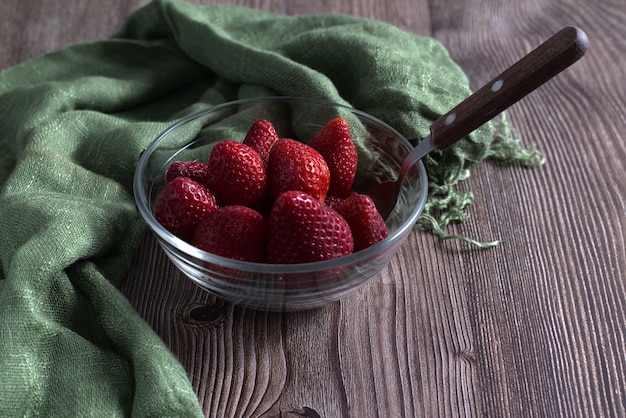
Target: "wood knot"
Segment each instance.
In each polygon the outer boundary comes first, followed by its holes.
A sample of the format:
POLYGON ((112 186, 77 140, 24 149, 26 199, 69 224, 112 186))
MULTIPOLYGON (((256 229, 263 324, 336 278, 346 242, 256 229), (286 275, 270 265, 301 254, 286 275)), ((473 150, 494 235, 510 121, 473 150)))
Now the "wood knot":
POLYGON ((322 416, 314 409, 307 406, 302 407, 283 412, 281 411, 277 417, 292 417, 292 416, 308 418, 322 418, 322 416))
POLYGON ((200 305, 191 307, 186 316, 186 322, 195 325, 211 325, 216 326, 222 323, 225 315, 224 307, 220 305, 212 304, 208 305, 200 305))
POLYGON ((292 414, 300 417, 309 418, 321 418, 321 416, 315 409, 307 407, 301 407, 300 409, 296 409, 289 411, 289 414, 292 414))
POLYGON ((476 354, 470 349, 462 349, 460 350, 455 352, 455 358, 460 361, 472 364, 476 362, 476 354))

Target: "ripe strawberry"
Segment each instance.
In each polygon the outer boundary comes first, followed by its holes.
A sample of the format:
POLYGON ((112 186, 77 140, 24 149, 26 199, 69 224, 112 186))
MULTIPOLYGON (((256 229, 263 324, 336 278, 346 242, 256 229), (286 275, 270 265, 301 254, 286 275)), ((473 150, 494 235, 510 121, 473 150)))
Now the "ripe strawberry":
POLYGON ((267 178, 263 163, 258 153, 247 145, 227 139, 221 141, 214 146, 207 163, 207 185, 222 206, 231 205, 240 205, 252 207, 261 201, 267 192, 267 178))
POLYGON ((176 177, 172 181, 168 182, 157 198, 155 206, 155 218, 162 226, 175 235, 184 240, 189 241, 193 237, 197 223, 204 217, 215 210, 217 206, 216 200, 212 193, 203 185, 186 177, 176 177))
POLYGON ((315 150, 309 146, 292 139, 279 139, 270 150, 268 159, 267 172, 270 192, 274 200, 286 191, 297 190, 306 192, 323 203, 330 184, 330 173, 327 165, 322 156, 315 150))
POLYGON ((235 205, 221 207, 212 212, 199 222, 192 243, 196 247, 214 254, 238 260, 253 262, 264 262, 265 232, 265 220, 259 213, 252 209, 244 206, 235 205))
POLYGON ((358 156, 356 147, 351 138, 349 125, 345 119, 339 117, 329 121, 317 134, 312 137, 308 144, 319 152, 325 160, 329 168, 331 181, 328 194, 341 197, 346 197, 350 194, 356 173, 358 156))
POLYGON ((373 201, 369 196, 353 192, 348 198, 336 205, 335 210, 346 220, 350 227, 353 235, 355 252, 368 247, 386 238, 388 234, 387 228, 384 220, 377 210, 373 201))
POLYGON ((279 137, 272 123, 265 119, 259 119, 251 125, 242 143, 251 147, 259 154, 265 165, 267 164, 267 160, 270 150, 279 137))
POLYGON ((348 223, 335 211, 327 207, 315 198, 302 191, 289 191, 280 195, 276 201, 267 219, 267 259, 269 263, 284 264, 305 263, 332 259, 353 253, 353 239, 348 223))
POLYGON ((174 161, 168 167, 166 173, 166 181, 168 182, 177 177, 187 177, 202 184, 206 184, 207 164, 197 161, 174 161))

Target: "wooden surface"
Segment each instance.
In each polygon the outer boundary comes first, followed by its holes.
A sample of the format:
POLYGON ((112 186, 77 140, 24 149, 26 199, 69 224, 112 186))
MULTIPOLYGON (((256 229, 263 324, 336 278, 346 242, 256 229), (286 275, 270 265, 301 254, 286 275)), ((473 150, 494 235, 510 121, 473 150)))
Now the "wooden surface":
MULTIPOLYGON (((195 287, 174 270, 151 238, 147 239, 122 291, 184 365, 207 416, 326 417, 502 416, 507 417, 626 417, 626 140, 626 3, 622 0, 530 0, 506 1, 406 0, 374 1, 241 0, 234 2, 289 15, 323 11, 344 13, 387 21, 411 32, 438 38, 467 73, 474 90, 564 26, 576 25, 588 32, 590 52, 579 63, 510 109, 508 115, 524 143, 536 142, 547 156, 547 165, 533 170, 488 163, 478 166, 460 188, 476 192, 470 220, 448 230, 484 240, 503 239, 506 243, 491 250, 478 250, 457 241, 442 242, 427 233, 412 233, 403 249, 378 278, 345 300, 313 312, 282 314, 250 311, 227 305, 195 287)), ((0 69, 72 43, 101 38, 115 32, 127 15, 146 1, 66 1, 3 0, 0 4, 0 69)))

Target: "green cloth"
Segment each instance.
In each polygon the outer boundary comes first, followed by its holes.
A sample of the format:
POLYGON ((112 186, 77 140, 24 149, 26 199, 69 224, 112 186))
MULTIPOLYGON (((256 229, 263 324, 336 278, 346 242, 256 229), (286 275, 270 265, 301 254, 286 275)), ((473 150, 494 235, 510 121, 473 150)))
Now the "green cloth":
MULTIPOLYGON (((347 103, 389 122, 414 142, 427 133, 430 122, 469 94, 468 80, 437 41, 405 32, 387 24, 340 15, 281 16, 234 6, 203 7, 172 0, 156 1, 133 13, 115 36, 95 42, 73 45, 0 72, 0 416, 202 416, 198 401, 182 366, 119 291, 146 229, 135 207, 132 194, 132 178, 141 150, 170 123, 194 110, 230 100, 263 95, 309 96, 347 103)), ((508 137, 501 141, 490 124, 447 153, 435 155, 427 160, 433 194, 430 199, 432 222, 454 204, 450 197, 468 198, 453 191, 454 184, 467 175, 467 168, 513 144, 508 137)))

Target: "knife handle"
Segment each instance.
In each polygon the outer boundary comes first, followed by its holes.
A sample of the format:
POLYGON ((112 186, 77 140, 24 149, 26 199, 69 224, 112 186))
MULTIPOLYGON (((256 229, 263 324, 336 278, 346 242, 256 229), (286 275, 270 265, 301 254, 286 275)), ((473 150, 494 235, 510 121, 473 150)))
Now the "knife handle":
POLYGON ((588 47, 588 39, 586 33, 576 27, 566 27, 550 38, 448 112, 431 124, 431 140, 434 148, 441 150, 446 149, 467 135, 499 114, 509 107, 581 58, 585 53, 588 47))

